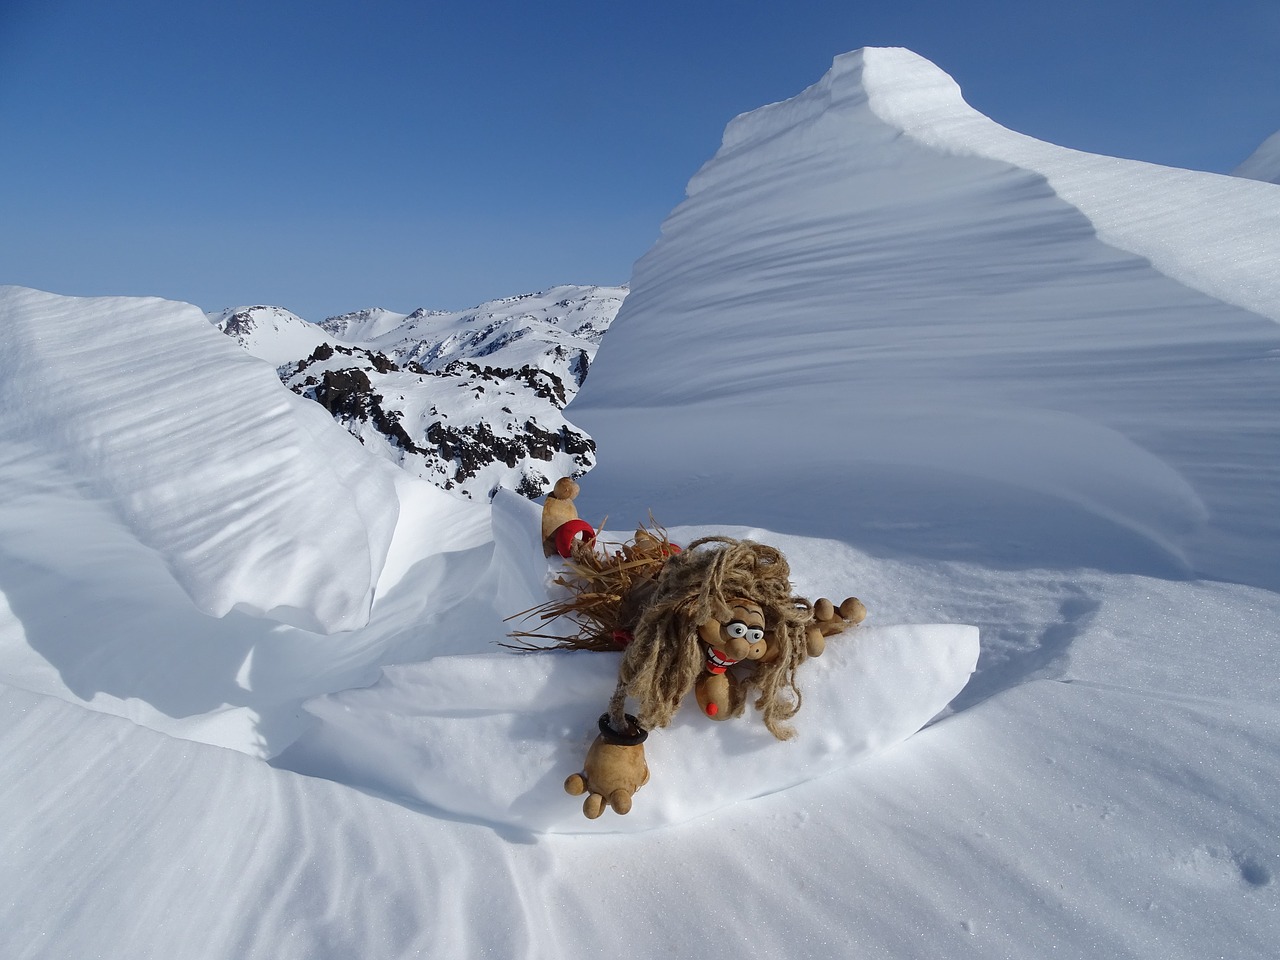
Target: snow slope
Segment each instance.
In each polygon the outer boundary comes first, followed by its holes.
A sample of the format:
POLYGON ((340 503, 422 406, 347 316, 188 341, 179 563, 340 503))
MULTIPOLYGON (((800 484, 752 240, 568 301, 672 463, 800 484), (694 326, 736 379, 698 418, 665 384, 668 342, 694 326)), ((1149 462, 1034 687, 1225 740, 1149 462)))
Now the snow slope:
MULTIPOLYGON (((836 718, 844 759, 771 784, 762 774, 796 744, 754 743, 747 728, 715 725, 673 763, 655 767, 632 815, 680 796, 683 815, 641 832, 562 836, 494 810, 504 769, 523 779, 538 770, 518 734, 473 736, 503 710, 535 705, 553 659, 499 658, 500 615, 537 592, 542 571, 518 560, 519 511, 464 503, 382 465, 322 414, 305 450, 285 430, 299 402, 186 306, 146 301, 80 301, 9 289, 0 304, 6 400, 0 515, 0 740, 8 775, 0 781, 0 947, 6 957, 198 957, 627 956, 1265 958, 1280 940, 1280 720, 1275 539, 1276 325, 1255 303, 1274 281, 1247 226, 1265 222, 1268 185, 1210 177, 1222 222, 1209 225, 1198 274, 1116 245, 1154 224, 1165 247, 1199 228, 1165 229, 1207 180, 1115 166, 1159 210, 1128 221, 1101 172, 1092 211, 1043 172, 983 153, 967 106, 925 95, 917 117, 877 113, 876 104, 951 82, 905 51, 867 51, 840 59, 825 80, 793 100, 739 118, 646 259, 569 416, 593 430, 602 462, 584 481, 582 512, 624 529, 652 508, 687 539, 712 530, 754 535, 785 550, 801 593, 858 593, 870 608, 869 638, 906 624, 974 624, 983 638, 976 674, 940 718, 910 739, 867 757, 846 750, 859 688, 845 685, 858 636, 807 680, 806 724, 836 718), (297 500, 322 499, 349 453, 361 482, 389 483, 394 524, 376 576, 317 545, 328 524, 256 513, 258 485, 186 483, 176 464, 292 462, 312 454, 323 467, 293 474, 297 500), (328 602, 328 590, 294 599, 294 626, 258 617, 262 596, 213 620, 189 599, 248 570, 264 595, 296 555, 314 579, 349 597, 373 588, 367 626, 328 636, 296 624, 328 602), (690 811, 702 774, 681 764, 718 745, 740 799, 690 811), (170 545, 171 521, 206 530, 201 502, 238 535, 210 542, 198 565, 170 545), (174 358, 222 383, 223 392, 170 390, 174 358), (412 780, 433 744, 442 763, 425 786, 412 780), (1233 195, 1260 209, 1236 221, 1233 195), (419 713, 436 740, 413 739, 419 713)), ((566 770, 546 768, 538 788, 555 797, 566 770)), ((1080 182, 1120 161, 1080 160, 1080 182)), ((344 530, 352 515, 338 499, 333 521, 344 530)), ((574 710, 599 709, 593 686, 574 710)))
MULTIPOLYGON (((692 707, 646 745, 647 760, 663 781, 626 816, 588 821, 557 787, 564 774, 578 770, 618 676, 618 655, 514 655, 509 651, 436 657, 425 663, 388 668, 376 686, 315 699, 306 709, 321 722, 276 760, 280 766, 419 802, 454 815, 528 832, 603 833, 661 828, 820 777, 903 742, 947 706, 968 681, 978 655, 978 630, 964 625, 861 627, 837 642, 820 658, 806 665, 803 675, 806 711, 794 721, 798 737, 784 749, 767 749, 775 741, 754 714, 729 724, 710 723, 692 707)), ((532 607, 551 596, 545 584, 556 574, 541 554, 540 508, 507 490, 493 501, 494 550, 488 574, 476 593, 495 599, 493 620, 532 607)), ((763 531, 738 531, 747 539, 777 539, 763 531)), ((674 529, 677 543, 693 539, 674 529)))

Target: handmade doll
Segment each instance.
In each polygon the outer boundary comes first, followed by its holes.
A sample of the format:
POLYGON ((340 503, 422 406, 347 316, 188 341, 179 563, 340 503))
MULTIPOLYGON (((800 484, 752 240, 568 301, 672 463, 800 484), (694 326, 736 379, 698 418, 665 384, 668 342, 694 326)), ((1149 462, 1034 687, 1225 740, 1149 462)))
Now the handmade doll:
POLYGON ((740 715, 751 696, 767 729, 781 741, 795 735, 787 723, 801 707, 796 671, 808 657, 822 654, 826 638, 859 623, 867 614, 861 602, 851 597, 837 607, 825 598, 813 603, 794 594, 786 559, 774 546, 726 537, 703 537, 682 549, 671 543, 660 529, 639 529, 634 539, 610 552, 596 543, 592 529, 578 517, 574 503, 578 486, 567 478, 559 481, 543 507, 543 538, 547 554, 558 553, 566 560, 565 572, 555 581, 569 593, 534 610, 544 621, 566 618, 579 627, 568 637, 517 631, 515 637, 553 639, 560 648, 622 651, 618 681, 581 772, 569 776, 564 788, 574 796, 585 794, 584 814, 597 818, 607 804, 620 814, 630 810, 632 794, 649 780, 642 744, 651 730, 667 726, 690 692, 704 715, 719 721, 740 715))

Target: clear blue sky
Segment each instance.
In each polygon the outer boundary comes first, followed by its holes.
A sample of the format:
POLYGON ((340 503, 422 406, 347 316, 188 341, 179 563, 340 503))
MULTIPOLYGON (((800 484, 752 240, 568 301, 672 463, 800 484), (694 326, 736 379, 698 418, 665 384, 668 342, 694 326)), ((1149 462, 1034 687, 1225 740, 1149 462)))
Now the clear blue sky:
POLYGON ((1280 126, 1280 0, 1062 0, 808 0, 612 3, 590 0, 537 3, 506 0, 277 0, 0 0, 0 280, 68 294, 160 295, 214 309, 248 303, 278 303, 312 320, 363 306, 457 308, 558 283, 623 283, 733 115, 793 95, 821 77, 836 54, 868 45, 909 46, 957 78, 970 104, 1007 127, 1077 149, 1226 173, 1280 126))

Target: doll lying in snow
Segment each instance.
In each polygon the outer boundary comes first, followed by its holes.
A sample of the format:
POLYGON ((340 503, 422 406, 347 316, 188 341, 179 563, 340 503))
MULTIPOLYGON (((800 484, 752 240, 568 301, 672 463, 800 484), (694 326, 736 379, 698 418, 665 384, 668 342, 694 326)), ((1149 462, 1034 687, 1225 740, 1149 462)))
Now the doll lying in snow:
POLYGON ((566 477, 557 482, 543 509, 542 531, 547 554, 559 553, 566 561, 566 572, 555 581, 569 590, 569 596, 533 610, 544 622, 566 617, 579 628, 570 638, 520 631, 513 637, 555 639, 557 648, 624 651, 617 685, 581 772, 570 775, 565 784, 567 793, 587 796, 582 809, 588 818, 600 817, 606 804, 622 815, 630 811, 632 794, 649 780, 643 745, 650 729, 666 726, 691 690, 704 714, 718 721, 741 715, 752 692, 766 728, 782 741, 794 734, 784 723, 798 712, 801 701, 795 671, 806 658, 822 654, 827 638, 861 622, 867 610, 855 597, 837 606, 823 598, 814 603, 793 595, 787 562, 777 549, 750 541, 711 536, 693 542, 683 551, 658 531, 638 529, 635 539, 611 554, 596 546, 592 529, 576 515, 577 484, 566 477), (628 697, 636 703, 634 715, 624 711, 628 697))

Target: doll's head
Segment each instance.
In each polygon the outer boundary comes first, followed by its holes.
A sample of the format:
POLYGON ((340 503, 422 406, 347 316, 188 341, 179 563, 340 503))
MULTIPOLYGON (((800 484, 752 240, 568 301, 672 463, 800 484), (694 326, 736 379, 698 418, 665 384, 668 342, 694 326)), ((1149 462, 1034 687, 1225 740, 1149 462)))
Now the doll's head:
POLYGON ((806 657, 805 627, 811 616, 810 603, 793 595, 789 568, 780 551, 757 542, 710 536, 697 541, 667 561, 626 648, 610 713, 621 717, 626 697, 636 700, 635 714, 645 729, 666 726, 705 668, 708 648, 724 651, 731 660, 752 660, 755 668, 740 677, 729 716, 740 714, 751 689, 757 688, 756 706, 769 730, 781 740, 793 734, 783 723, 798 711, 801 697, 795 683, 795 670, 806 657), (769 662, 762 662, 767 649, 769 662))

